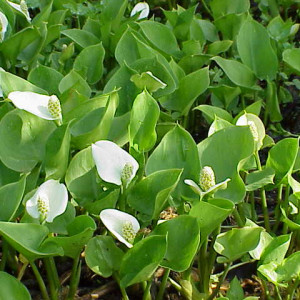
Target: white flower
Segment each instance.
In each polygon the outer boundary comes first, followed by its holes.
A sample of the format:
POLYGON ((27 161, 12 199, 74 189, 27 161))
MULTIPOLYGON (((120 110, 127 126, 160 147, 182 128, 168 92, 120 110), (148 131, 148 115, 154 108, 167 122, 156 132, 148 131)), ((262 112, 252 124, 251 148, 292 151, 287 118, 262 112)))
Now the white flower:
POLYGON ((29 215, 35 218, 40 218, 41 222, 45 221, 51 223, 55 217, 60 215, 65 212, 67 206, 68 200, 68 193, 66 188, 64 184, 60 184, 59 181, 53 180, 48 180, 41 185, 37 190, 33 196, 26 203, 26 209, 29 215))
POLYGON ((0 42, 3 41, 6 31, 7 31, 8 21, 5 15, 0 11, 0 42))
POLYGON ((208 166, 205 166, 200 172, 200 188, 193 180, 187 179, 183 181, 192 188, 194 192, 200 195, 200 199, 202 199, 205 195, 213 193, 220 189, 226 189, 227 187, 227 183, 231 180, 228 178, 221 182, 217 184, 215 182, 215 176, 214 172, 212 168, 208 166))
POLYGON ((33 92, 25 92, 15 91, 10 93, 7 98, 13 102, 13 103, 17 108, 25 110, 35 115, 47 120, 60 120, 62 119, 60 102, 58 98, 54 95, 51 96, 38 94, 33 92))
POLYGON ((101 179, 107 182, 117 184, 115 185, 129 184, 134 177, 139 167, 139 165, 135 159, 129 154, 124 150, 114 143, 110 141, 102 140, 104 141, 99 141, 92 145, 92 152, 93 158, 95 162, 98 173, 101 179))
POLYGON ((136 218, 131 215, 121 211, 114 209, 106 209, 100 212, 100 218, 103 223, 107 228, 119 241, 123 243, 129 248, 131 248, 135 237, 137 233, 140 229, 140 226, 136 218))
POLYGON ((21 4, 17 4, 13 2, 7 0, 7 3, 15 9, 22 13, 30 23, 31 19, 29 14, 28 9, 26 2, 27 1, 21 0, 20 3, 21 4))
POLYGON ((136 4, 132 10, 130 15, 131 17, 139 13, 138 21, 140 19, 147 18, 149 14, 150 11, 149 6, 146 2, 140 2, 136 4))

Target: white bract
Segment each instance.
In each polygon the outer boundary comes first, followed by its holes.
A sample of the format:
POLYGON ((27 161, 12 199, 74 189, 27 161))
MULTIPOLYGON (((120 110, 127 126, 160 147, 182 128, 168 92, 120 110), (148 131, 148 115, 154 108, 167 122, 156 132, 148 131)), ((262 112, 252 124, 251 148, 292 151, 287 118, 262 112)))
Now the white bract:
POLYGON ((121 211, 114 209, 106 209, 100 212, 100 218, 103 223, 106 227, 119 241, 123 243, 129 248, 133 247, 133 242, 135 237, 137 233, 140 229, 139 223, 136 218, 131 215, 121 211))
POLYGON ((231 180, 228 178, 221 182, 217 184, 215 182, 215 176, 214 172, 212 168, 208 166, 205 166, 200 172, 200 180, 199 182, 200 188, 193 180, 187 179, 183 181, 192 188, 194 192, 200 195, 200 199, 202 199, 205 195, 214 193, 218 190, 227 188, 227 183, 231 180))
POLYGON ((45 182, 38 188, 33 197, 29 199, 26 203, 26 209, 29 215, 35 218, 40 219, 41 223, 45 221, 50 223, 53 222, 54 218, 60 215, 65 212, 67 206, 68 200, 68 193, 66 188, 64 184, 60 184, 59 181, 53 180, 52 179, 45 182))
POLYGON ((58 98, 54 95, 51 96, 38 94, 33 92, 25 92, 15 91, 8 94, 8 99, 12 101, 17 108, 25 110, 37 116, 47 120, 60 120, 62 119, 60 102, 58 98))
POLYGON ((31 19, 29 14, 28 9, 26 2, 27 1, 21 0, 20 3, 21 4, 17 4, 13 2, 7 0, 7 3, 16 10, 22 13, 30 23, 31 19))
POLYGON ((101 179, 107 182, 112 183, 118 185, 122 185, 122 182, 126 187, 134 177, 139 167, 139 165, 135 159, 131 155, 114 143, 110 141, 102 140, 104 141, 99 141, 92 145, 92 155, 95 162, 98 173, 101 179))
POLYGON ((147 18, 149 14, 150 11, 149 6, 146 2, 140 2, 136 4, 132 10, 130 15, 131 17, 139 13, 138 21, 140 19, 147 18))
POLYGON ((8 25, 8 21, 5 15, 0 11, 0 42, 3 41, 5 34, 7 30, 8 25))

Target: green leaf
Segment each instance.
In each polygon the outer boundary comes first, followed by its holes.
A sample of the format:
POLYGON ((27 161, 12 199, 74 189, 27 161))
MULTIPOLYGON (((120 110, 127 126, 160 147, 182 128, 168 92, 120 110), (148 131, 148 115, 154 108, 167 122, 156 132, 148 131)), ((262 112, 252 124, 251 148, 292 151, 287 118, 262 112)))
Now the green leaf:
POLYGON ((83 49, 80 53, 75 59, 73 68, 84 78, 86 78, 89 84, 94 84, 98 82, 101 78, 103 73, 103 62, 105 54, 105 51, 101 43, 100 44, 92 45, 83 49))
POLYGON ((25 189, 26 180, 26 176, 23 175, 23 176, 19 181, 5 185, 0 188, 0 220, 3 221, 9 221, 13 220, 21 202, 25 189))
POLYGON ((241 89, 238 87, 233 87, 226 85, 220 85, 218 86, 213 86, 209 88, 209 89, 217 99, 221 101, 226 109, 227 109, 234 99, 236 99, 241 93, 241 89))
POLYGON ((275 175, 275 171, 271 168, 265 168, 262 170, 256 171, 248 174, 246 178, 246 190, 249 191, 253 191, 263 187, 269 184, 273 184, 274 183, 273 180, 275 175))
POLYGON ((69 124, 64 124, 56 129, 50 136, 46 144, 45 164, 46 180, 50 179, 54 179, 59 180, 63 178, 66 172, 68 166, 71 136, 70 133, 69 124))
POLYGON ((242 228, 234 228, 229 231, 222 233, 218 235, 214 247, 215 251, 225 257, 221 257, 222 262, 229 261, 233 261, 241 257, 248 252, 256 248, 258 244, 260 239, 260 235, 263 229, 262 227, 246 227, 242 228))
POLYGON ((191 107, 198 96, 205 92, 209 85, 210 81, 209 76, 209 72, 208 68, 203 68, 187 75, 180 80, 178 89, 165 100, 163 98, 160 102, 163 107, 169 110, 174 110, 180 112, 181 115, 187 115, 191 107))
POLYGON ((155 77, 149 70, 148 72, 144 72, 141 74, 135 74, 131 76, 130 80, 140 89, 146 89, 151 93, 155 92, 159 89, 164 89, 166 86, 166 84, 162 82, 159 78, 155 77))
POLYGON ((61 33, 66 36, 68 37, 82 48, 84 48, 88 47, 92 45, 95 45, 100 43, 100 40, 95 36, 91 33, 87 31, 74 28, 76 29, 67 29, 62 31, 61 33))
POLYGON ((298 139, 294 138, 287 138, 280 141, 274 146, 273 146, 269 152, 268 158, 266 163, 266 167, 269 167, 275 170, 275 182, 278 183, 285 179, 292 172, 294 164, 296 160, 298 149, 298 139))
POLYGON ((124 254, 122 250, 115 245, 114 239, 110 236, 106 236, 100 235, 102 236, 97 236, 90 239, 86 247, 85 252, 85 260, 89 268, 94 272, 102 277, 107 278, 111 276, 114 272, 119 271, 121 262, 123 258, 124 254))
POLYGON ((40 118, 23 110, 15 109, 4 116, 0 123, 0 139, 6 142, 0 144, 0 158, 6 166, 16 171, 25 173, 31 171, 37 163, 43 161, 45 154, 45 145, 49 136, 56 127, 54 122, 40 118))
POLYGON ((43 94, 47 94, 47 92, 41 88, 36 86, 22 78, 12 74, 13 73, 5 72, 1 67, 0 70, 0 74, 1 88, 4 95, 7 96, 10 92, 15 91, 29 91, 38 93, 43 94))
POLYGON ((140 152, 146 152, 152 149, 155 144, 157 136, 155 129, 160 113, 160 109, 155 99, 145 90, 140 94, 137 97, 134 102, 132 107, 129 128, 129 136, 130 146, 140 152))
POLYGON ((58 95, 59 93, 58 86, 63 77, 63 75, 59 72, 52 68, 46 66, 40 65, 35 68, 31 70, 28 76, 28 81, 48 92, 51 95, 58 95))
POLYGON ((151 236, 142 240, 136 244, 125 254, 121 263, 120 272, 120 283, 121 287, 126 287, 132 284, 148 280, 155 271, 161 262, 165 254, 166 250, 166 240, 165 236, 151 236))
POLYGON ((108 135, 118 104, 118 93, 119 92, 115 91, 109 94, 109 98, 107 102, 105 107, 101 107, 97 109, 91 111, 73 123, 71 126, 72 143, 77 149, 81 149, 86 147, 99 140, 106 139, 108 135))
POLYGON ((236 276, 235 276, 231 282, 230 283, 230 287, 226 294, 226 295, 229 300, 243 300, 244 298, 244 292, 242 287, 241 286, 240 282, 236 276))
POLYGON ((17 279, 13 276, 8 274, 8 273, 1 271, 0 272, 1 289, 0 292, 0 299, 11 299, 26 300, 30 300, 32 299, 26 287, 17 279))
POLYGON ((278 67, 278 62, 276 54, 271 45, 270 39, 267 31, 265 27, 256 21, 249 17, 244 23, 241 28, 237 38, 237 46, 239 54, 243 63, 253 70, 257 77, 261 80, 267 79, 272 80, 276 78, 278 67))
POLYGON ((213 55, 217 55, 221 53, 225 52, 232 46, 233 42, 234 41, 228 40, 225 40, 221 41, 217 41, 213 43, 208 45, 207 50, 207 54, 213 55))
POLYGON ((128 204, 137 211, 143 214, 142 216, 143 220, 152 220, 150 219, 158 220, 160 212, 165 208, 168 199, 170 195, 175 188, 179 180, 182 170, 172 169, 155 172, 145 178, 133 186, 128 195, 128 204))
POLYGON ((204 105, 200 105, 194 108, 195 110, 199 110, 204 113, 204 114, 207 118, 209 123, 212 123, 215 119, 215 117, 225 120, 231 123, 233 119, 232 117, 227 111, 215 106, 208 105, 202 104, 204 105))
POLYGON ((141 28, 143 33, 146 37, 151 43, 153 45, 160 50, 169 55, 175 56, 176 57, 180 51, 179 47, 178 46, 176 38, 171 29, 169 28, 165 25, 158 22, 152 21, 148 20, 150 21, 145 21, 138 23, 141 28))
POLYGON ((173 194, 173 195, 178 201, 182 196, 191 197, 195 197, 194 193, 190 189, 183 181, 185 179, 191 179, 198 182, 200 172, 199 159, 195 142, 189 133, 180 126, 176 126, 173 130, 169 131, 164 137, 160 143, 152 153, 149 158, 146 165, 146 174, 147 176, 157 171, 169 169, 184 169, 179 182, 173 194))
POLYGON ((253 138, 249 128, 241 126, 232 126, 219 131, 210 136, 200 143, 198 145, 198 149, 201 169, 205 166, 210 166, 214 171, 217 183, 229 178, 231 179, 228 184, 226 189, 217 191, 215 196, 228 199, 235 203, 239 203, 243 201, 246 192, 244 184, 239 174, 240 165, 243 160, 253 154, 254 146, 253 138))
POLYGON ((295 48, 291 49, 287 49, 284 51, 283 52, 283 61, 289 65, 293 70, 295 70, 298 75, 300 74, 300 49, 298 48, 295 48))
POLYGON ((52 243, 46 244, 49 231, 46 226, 35 224, 18 223, 0 222, 0 233, 3 237, 12 247, 23 255, 29 260, 32 261, 38 258, 61 255, 59 256, 63 256, 63 249, 52 243))
POLYGON ((268 80, 267 83, 268 83, 266 91, 266 114, 269 115, 271 121, 274 122, 279 122, 282 120, 282 116, 280 110, 279 101, 277 93, 277 87, 275 82, 271 81, 268 80))
POLYGON ((91 94, 91 90, 90 87, 86 81, 73 69, 60 81, 59 85, 59 89, 60 93, 63 93, 70 89, 74 90, 74 89, 78 91, 80 94, 84 95, 89 98, 91 94))
POLYGON ((196 218, 200 229, 201 241, 202 243, 208 237, 210 233, 211 233, 227 218, 234 208, 234 204, 230 201, 225 199, 214 198, 207 201, 209 202, 202 201, 198 202, 195 206, 193 206, 188 214, 196 218))
POLYGON ((250 7, 250 3, 249 0, 212 0, 210 3, 211 8, 213 13, 214 19, 217 19, 223 16, 230 14, 238 14, 243 13, 248 11, 250 7))
POLYGON ((96 225, 94 220, 89 216, 85 215, 81 215, 76 217, 67 227, 68 232, 69 236, 67 237, 50 237, 47 239, 47 243, 53 243, 60 246, 64 249, 64 255, 74 259, 78 256, 88 241, 92 238, 93 234, 96 229, 96 225))
POLYGON ((217 57, 212 58, 223 70, 230 80, 235 84, 239 86, 246 87, 253 87, 256 81, 255 75, 253 73, 247 66, 237 61, 228 59, 225 59, 217 56, 217 57))
POLYGON ((184 271, 189 268, 194 259, 194 257, 198 249, 199 244, 200 240, 199 229, 198 224, 196 218, 186 215, 182 215, 175 218, 164 222, 157 225, 152 233, 154 235, 166 235, 167 241, 167 250, 164 259, 160 264, 164 267, 169 268, 175 271, 180 272, 184 271))

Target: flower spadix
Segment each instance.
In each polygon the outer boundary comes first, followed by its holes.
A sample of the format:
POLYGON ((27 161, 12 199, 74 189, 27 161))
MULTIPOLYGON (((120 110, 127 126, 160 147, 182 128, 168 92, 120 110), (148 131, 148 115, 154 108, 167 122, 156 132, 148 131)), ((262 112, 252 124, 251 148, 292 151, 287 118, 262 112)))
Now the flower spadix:
POLYGON ((193 180, 187 179, 183 181, 192 188, 194 192, 200 195, 200 199, 201 199, 206 195, 215 193, 217 190, 222 189, 226 189, 227 187, 227 183, 231 180, 228 178, 221 182, 217 184, 216 184, 214 171, 213 170, 210 166, 206 166, 202 168, 200 172, 200 176, 199 185, 197 185, 193 180))
POLYGON ((107 182, 112 183, 118 185, 125 185, 129 184, 134 177, 139 167, 137 162, 131 155, 114 143, 110 141, 102 140, 104 141, 99 141, 92 145, 92 155, 95 162, 98 173, 101 179, 107 182))
POLYGON ((8 25, 8 21, 5 15, 0 11, 0 42, 2 42, 4 38, 5 34, 7 30, 8 25))
POLYGON ((16 10, 22 13, 30 23, 31 19, 29 14, 27 5, 25 0, 21 0, 20 3, 21 4, 17 4, 13 2, 7 0, 7 3, 16 10))
POLYGON ((51 96, 38 94, 33 92, 25 92, 16 91, 9 93, 7 98, 12 101, 17 108, 25 110, 37 116, 47 120, 61 120, 62 118, 60 102, 58 98, 54 95, 51 96))
POLYGON ((29 215, 34 218, 38 219, 42 222, 46 221, 50 223, 53 222, 54 218, 62 214, 66 209, 68 201, 68 195, 67 190, 64 184, 60 184, 59 181, 53 180, 48 180, 41 185, 37 190, 33 196, 26 203, 26 209, 29 215))
POLYGON ((100 212, 100 218, 103 223, 106 227, 120 242, 124 243, 127 247, 132 248, 134 239, 137 233, 140 229, 139 223, 136 218, 131 215, 121 211, 114 209, 106 209, 100 212))
POLYGON ((147 18, 149 14, 150 11, 149 6, 146 2, 140 2, 136 4, 132 10, 130 15, 131 17, 139 13, 138 21, 140 19, 147 18))

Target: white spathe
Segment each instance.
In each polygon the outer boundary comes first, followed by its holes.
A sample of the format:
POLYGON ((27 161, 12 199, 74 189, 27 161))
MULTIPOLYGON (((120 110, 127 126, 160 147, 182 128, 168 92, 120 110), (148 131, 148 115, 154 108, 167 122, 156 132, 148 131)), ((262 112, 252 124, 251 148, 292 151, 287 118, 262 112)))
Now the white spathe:
POLYGON ((147 18, 149 14, 150 10, 149 5, 145 2, 140 2, 136 4, 132 10, 130 15, 131 17, 139 13, 138 21, 140 19, 142 19, 147 18))
POLYGON ((26 2, 27 1, 21 0, 20 4, 17 4, 13 2, 7 0, 7 3, 16 10, 20 12, 25 16, 29 23, 31 20, 31 18, 29 14, 26 2))
POLYGON ((46 95, 42 95, 37 93, 31 92, 27 92, 15 91, 10 93, 9 93, 7 98, 12 101, 15 106, 20 109, 22 109, 31 113, 37 116, 47 120, 54 120, 61 119, 61 115, 60 117, 54 117, 49 110, 49 100, 54 97, 56 98, 55 94, 51 96, 46 95))
POLYGON ((68 201, 68 193, 66 188, 64 184, 60 184, 59 181, 53 180, 52 179, 45 182, 41 185, 39 187, 35 193, 32 198, 29 199, 26 203, 26 209, 29 215, 34 218, 41 219, 41 217, 44 217, 46 222, 53 223, 54 218, 64 213, 66 209, 68 201), (40 207, 39 202, 42 201, 47 210, 44 214, 40 211, 40 207))
POLYGON ((139 223, 136 218, 131 215, 121 211, 114 209, 106 209, 100 212, 100 218, 103 223, 106 227, 119 241, 123 243, 129 248, 133 247, 132 243, 129 242, 124 235, 124 227, 129 226, 127 225, 131 223, 134 236, 135 236, 138 231, 140 230, 140 226, 139 223))
POLYGON ((0 37, 0 42, 3 41, 5 34, 7 30, 8 25, 8 21, 5 15, 0 11, 0 30, 1 28, 0 37))
POLYGON ((131 155, 114 143, 110 141, 104 140, 103 141, 99 141, 92 145, 92 155, 99 175, 101 179, 107 182, 112 183, 118 185, 122 185, 122 174, 125 166, 128 165, 132 167, 130 176, 127 180, 127 184, 133 179, 139 167, 138 163, 131 155))

